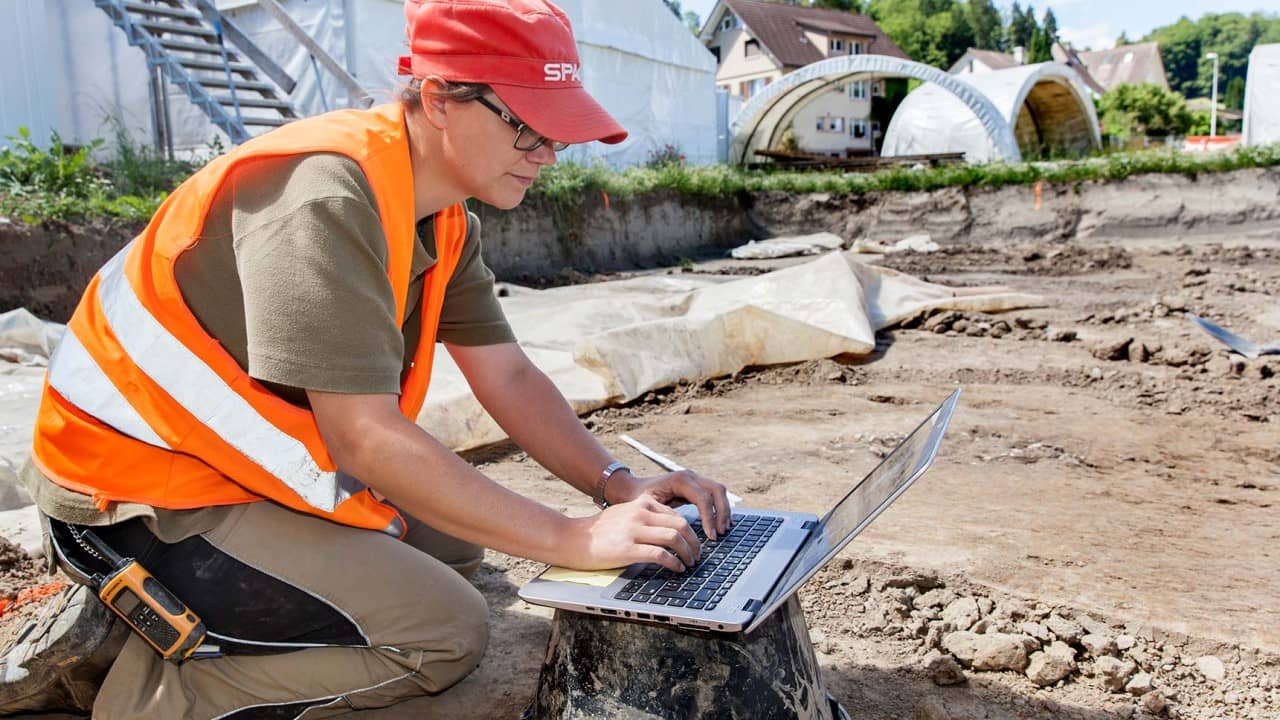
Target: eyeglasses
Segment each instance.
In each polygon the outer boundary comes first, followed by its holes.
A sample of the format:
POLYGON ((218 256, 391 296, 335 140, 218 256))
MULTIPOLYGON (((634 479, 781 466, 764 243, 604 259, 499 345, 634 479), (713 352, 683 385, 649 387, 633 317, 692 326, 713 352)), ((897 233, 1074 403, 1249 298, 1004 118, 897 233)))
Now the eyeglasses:
POLYGON ((559 152, 566 150, 572 143, 553 141, 538 133, 506 111, 481 96, 474 99, 500 117, 504 122, 517 131, 513 147, 523 152, 531 152, 549 142, 553 150, 559 152))

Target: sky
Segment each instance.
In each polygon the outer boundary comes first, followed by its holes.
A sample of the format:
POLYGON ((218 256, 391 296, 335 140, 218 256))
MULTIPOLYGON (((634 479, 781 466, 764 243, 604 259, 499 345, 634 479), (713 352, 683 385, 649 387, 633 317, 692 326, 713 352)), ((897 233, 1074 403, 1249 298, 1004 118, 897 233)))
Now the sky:
MULTIPOLYGON (((1257 11, 1280 13, 1280 0, 1031 0, 1030 4, 1036 9, 1037 18, 1041 18, 1045 7, 1052 7, 1060 28, 1060 37, 1078 48, 1104 49, 1112 47, 1122 31, 1135 41, 1154 28, 1175 23, 1183 14, 1194 20, 1207 13, 1241 12, 1246 13, 1257 11)), ((704 21, 715 4, 715 0, 682 0, 682 8, 697 12, 704 21)), ((996 0, 997 6, 1005 10, 1012 4, 1012 0, 996 0)), ((1019 3, 1025 8, 1029 2, 1019 3)))

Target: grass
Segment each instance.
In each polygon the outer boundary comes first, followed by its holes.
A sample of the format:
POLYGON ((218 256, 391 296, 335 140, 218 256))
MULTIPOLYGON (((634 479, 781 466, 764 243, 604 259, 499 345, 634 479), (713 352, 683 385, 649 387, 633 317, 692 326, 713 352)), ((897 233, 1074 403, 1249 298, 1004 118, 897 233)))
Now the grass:
POLYGON ((607 192, 614 199, 660 191, 668 191, 697 196, 712 196, 748 192, 819 192, 855 194, 883 191, 926 191, 949 187, 999 187, 1039 182, 1066 183, 1101 180, 1118 180, 1141 174, 1156 173, 1191 175, 1280 165, 1280 146, 1243 147, 1226 153, 1196 154, 1164 149, 1110 154, 1089 159, 1011 164, 955 165, 918 169, 899 167, 871 173, 809 172, 756 170, 750 171, 723 165, 692 167, 672 164, 615 171, 603 166, 557 165, 542 173, 531 191, 559 205, 574 204, 588 193, 607 192))
MULTIPOLYGON (((1186 153, 1165 149, 1116 153, 1080 160, 1064 160, 1013 164, 957 165, 917 169, 900 167, 869 173, 811 172, 748 170, 722 165, 690 167, 674 160, 616 171, 602 165, 559 164, 542 173, 530 192, 550 202, 554 211, 573 216, 583 198, 604 192, 616 200, 662 191, 695 196, 723 196, 746 192, 761 192, 858 194, 885 191, 927 191, 950 187, 997 187, 1045 182, 1075 184, 1088 181, 1118 180, 1141 174, 1159 173, 1189 175, 1280 165, 1280 145, 1241 148, 1225 153, 1186 153)), ((122 131, 117 130, 115 160, 101 164, 93 162, 91 154, 102 146, 101 140, 79 148, 68 148, 55 133, 46 151, 33 143, 25 128, 0 149, 0 215, 30 223, 95 216, 140 220, 148 218, 176 185, 223 148, 210 145, 207 156, 191 163, 165 160, 150 149, 133 145, 122 131)))

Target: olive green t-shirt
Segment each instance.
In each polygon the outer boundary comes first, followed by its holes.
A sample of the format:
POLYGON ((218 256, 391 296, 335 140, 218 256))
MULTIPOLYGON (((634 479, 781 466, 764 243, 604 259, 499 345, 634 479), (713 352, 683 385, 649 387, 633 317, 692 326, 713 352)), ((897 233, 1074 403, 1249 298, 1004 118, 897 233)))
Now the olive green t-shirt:
MULTIPOLYGON (((411 283, 403 317, 396 317, 394 295, 387 277, 387 248, 373 192, 358 163, 340 154, 315 154, 252 161, 235 169, 214 199, 199 240, 175 261, 175 274, 184 299, 202 325, 250 375, 287 401, 306 407, 306 389, 348 393, 397 393, 417 347, 423 279, 436 260, 433 218, 420 221, 411 266, 411 283)), ((494 276, 481 257, 478 219, 468 212, 467 235, 457 268, 448 282, 436 339, 447 343, 472 346, 511 342, 515 339, 494 293, 494 276)), ((81 524, 107 524, 143 515, 161 538, 169 542, 213 528, 225 509, 171 511, 122 502, 100 513, 87 496, 56 486, 28 462, 22 472, 23 482, 42 512, 61 520, 81 524)))

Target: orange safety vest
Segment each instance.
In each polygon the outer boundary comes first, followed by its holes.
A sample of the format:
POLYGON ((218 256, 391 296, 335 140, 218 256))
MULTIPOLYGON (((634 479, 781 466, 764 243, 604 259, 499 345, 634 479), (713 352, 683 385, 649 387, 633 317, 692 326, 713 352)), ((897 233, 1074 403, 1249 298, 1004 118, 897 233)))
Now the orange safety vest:
MULTIPOLYGON (((298 121, 250 141, 206 166, 185 182, 164 202, 146 228, 93 277, 50 363, 34 433, 33 462, 53 483, 90 496, 103 511, 113 502, 138 502, 172 510, 269 500, 343 524, 403 535, 405 525, 400 515, 353 478, 338 472, 325 446, 312 413, 284 401, 250 377, 200 324, 184 301, 173 272, 176 259, 199 239, 211 202, 228 174, 243 162, 266 157, 328 152, 349 156, 360 165, 372 187, 388 246, 388 278, 394 293, 397 317, 404 318, 416 232, 414 186, 403 109, 396 103, 362 111, 346 110, 298 121)), ((399 406, 404 416, 414 421, 422 407, 430 377, 437 329, 447 283, 458 262, 466 235, 466 210, 460 203, 435 215, 437 261, 424 278, 421 308, 421 333, 415 359, 402 385, 399 406)))

